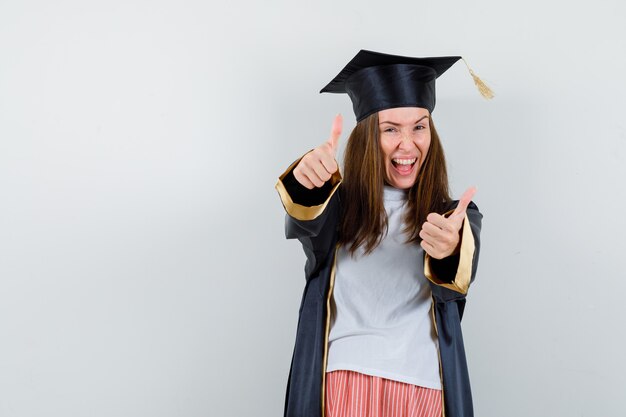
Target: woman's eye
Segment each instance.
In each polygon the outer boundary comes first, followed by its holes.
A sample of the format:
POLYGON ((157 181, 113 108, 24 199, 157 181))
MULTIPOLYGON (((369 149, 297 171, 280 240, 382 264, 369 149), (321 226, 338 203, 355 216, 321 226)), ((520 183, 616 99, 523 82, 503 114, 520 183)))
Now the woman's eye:
POLYGON ((420 130, 425 129, 425 126, 419 125, 418 124, 415 128, 415 130, 420 130))
POLYGON ((387 128, 383 131, 386 132, 394 132, 395 130, 395 128, 387 128))

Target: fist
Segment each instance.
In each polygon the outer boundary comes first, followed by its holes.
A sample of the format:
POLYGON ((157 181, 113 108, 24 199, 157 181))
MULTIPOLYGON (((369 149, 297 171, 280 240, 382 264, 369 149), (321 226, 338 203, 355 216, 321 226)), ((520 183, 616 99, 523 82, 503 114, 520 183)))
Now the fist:
POLYGON ((332 127, 330 136, 328 140, 305 155, 300 161, 293 172, 294 176, 299 183, 308 189, 312 189, 315 187, 322 187, 338 169, 338 165, 335 158, 339 140, 342 130, 342 117, 339 113, 335 118, 332 127))
POLYGON ((463 224, 467 208, 472 198, 476 191, 476 187, 470 187, 465 192, 460 199, 458 206, 450 216, 445 217, 437 213, 430 213, 422 226, 419 236, 422 238, 420 245, 432 258, 441 259, 458 253, 460 244, 460 231, 463 224))

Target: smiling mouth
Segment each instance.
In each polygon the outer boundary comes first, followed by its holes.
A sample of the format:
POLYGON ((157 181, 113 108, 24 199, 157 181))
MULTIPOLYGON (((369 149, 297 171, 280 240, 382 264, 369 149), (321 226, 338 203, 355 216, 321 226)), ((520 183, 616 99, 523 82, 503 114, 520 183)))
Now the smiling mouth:
POLYGON ((416 163, 417 159, 418 158, 405 159, 394 158, 392 161, 393 166, 397 168, 402 169, 412 168, 415 163, 416 163))

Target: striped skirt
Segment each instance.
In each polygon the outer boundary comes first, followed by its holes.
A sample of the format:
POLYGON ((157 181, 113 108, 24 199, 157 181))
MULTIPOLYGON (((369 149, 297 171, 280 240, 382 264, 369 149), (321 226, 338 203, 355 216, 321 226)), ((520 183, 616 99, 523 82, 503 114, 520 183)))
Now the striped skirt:
POLYGON ((441 417, 441 390, 437 390, 346 370, 336 370, 326 373, 325 411, 326 417, 441 417))

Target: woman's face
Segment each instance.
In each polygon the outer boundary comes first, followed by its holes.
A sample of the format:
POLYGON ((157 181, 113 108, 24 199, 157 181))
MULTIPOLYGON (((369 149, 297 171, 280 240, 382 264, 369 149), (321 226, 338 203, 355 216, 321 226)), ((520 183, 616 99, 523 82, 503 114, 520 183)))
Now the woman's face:
POLYGON ((399 107, 378 111, 380 139, 380 145, 384 156, 385 170, 385 181, 393 187, 401 189, 409 189, 416 181, 418 172, 427 155, 431 140, 429 110, 417 107, 399 107))

